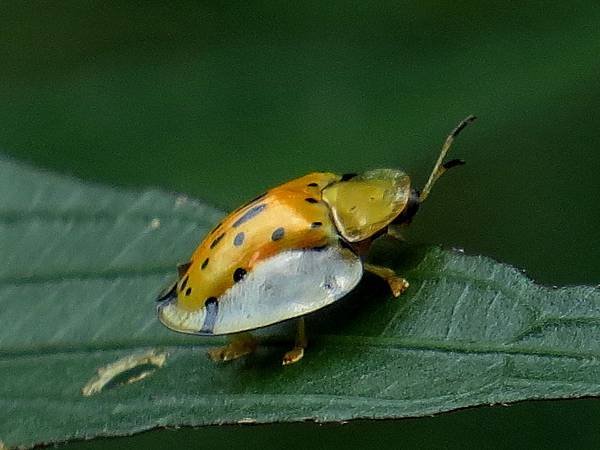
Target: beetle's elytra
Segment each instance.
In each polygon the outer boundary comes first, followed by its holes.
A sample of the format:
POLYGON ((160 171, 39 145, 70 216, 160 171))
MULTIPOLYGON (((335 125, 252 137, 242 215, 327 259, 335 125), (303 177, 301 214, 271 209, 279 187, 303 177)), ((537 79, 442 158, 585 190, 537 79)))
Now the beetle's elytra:
POLYGON ((158 297, 158 316, 163 324, 178 332, 202 335, 232 335, 229 345, 210 351, 213 360, 230 360, 252 352, 256 347, 255 338, 244 332, 293 318, 298 318, 298 331, 295 347, 284 355, 283 365, 302 359, 307 342, 304 331, 303 316, 338 300, 354 288, 360 280, 364 270, 374 273, 387 281, 395 298, 408 288, 409 283, 390 269, 362 262, 373 240, 385 234, 397 236, 398 227, 409 223, 439 177, 450 168, 465 163, 461 160, 443 161, 454 139, 467 124, 476 119, 470 115, 461 122, 446 139, 427 183, 420 192, 412 186, 409 176, 399 169, 376 169, 357 175, 340 175, 316 172, 293 180, 272 189, 232 212, 207 235, 194 252, 188 263, 178 266, 179 280, 158 297))

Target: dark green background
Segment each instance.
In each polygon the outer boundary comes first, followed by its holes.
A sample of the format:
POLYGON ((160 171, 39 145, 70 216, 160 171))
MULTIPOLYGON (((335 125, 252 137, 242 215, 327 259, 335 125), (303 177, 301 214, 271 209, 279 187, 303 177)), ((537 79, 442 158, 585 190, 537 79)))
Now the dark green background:
MULTIPOLYGON (((136 187, 151 186, 188 193, 228 210, 270 186, 310 171, 358 172, 375 167, 404 167, 420 186, 428 175, 444 137, 459 120, 472 112, 481 118, 461 136, 452 154, 469 162, 441 181, 412 225, 409 240, 463 248, 470 253, 488 255, 526 270, 531 277, 544 284, 597 284, 600 279, 600 4, 596 2, 410 2, 259 2, 253 3, 189 2, 4 2, 0 4, 0 151, 47 168, 97 182, 136 187)), ((506 408, 481 408, 422 419, 328 426, 304 424, 150 432, 136 437, 69 445, 73 448, 95 446, 166 446, 292 448, 399 446, 461 447, 478 444, 490 446, 597 446, 600 441, 600 401, 592 400, 526 403, 506 408)))

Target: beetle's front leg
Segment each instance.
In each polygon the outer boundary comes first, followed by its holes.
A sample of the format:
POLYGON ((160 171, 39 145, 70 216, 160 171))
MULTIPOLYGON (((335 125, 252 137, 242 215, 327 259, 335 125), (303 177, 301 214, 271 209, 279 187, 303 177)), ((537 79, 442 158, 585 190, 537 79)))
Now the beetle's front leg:
POLYGON ((391 290, 394 297, 398 297, 410 286, 407 280, 398 276, 393 270, 388 268, 367 263, 364 264, 364 269, 378 276, 386 281, 390 287, 391 290))
POLYGON ((233 360, 251 353, 255 351, 258 343, 257 339, 249 333, 240 333, 228 336, 229 343, 227 345, 209 350, 208 354, 211 359, 216 362, 233 360))
POLYGON ((305 330, 305 324, 303 316, 302 318, 298 319, 298 324, 295 345, 293 349, 285 353, 282 361, 282 365, 288 365, 297 362, 303 358, 304 354, 304 350, 307 346, 307 340, 305 330))

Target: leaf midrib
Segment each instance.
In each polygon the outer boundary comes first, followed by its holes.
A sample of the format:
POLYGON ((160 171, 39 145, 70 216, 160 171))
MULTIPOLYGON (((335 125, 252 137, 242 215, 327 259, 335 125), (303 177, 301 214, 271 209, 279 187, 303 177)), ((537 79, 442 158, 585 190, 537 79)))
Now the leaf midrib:
MULTIPOLYGON (((332 335, 313 335, 312 342, 318 342, 321 347, 341 347, 350 348, 363 347, 389 349, 420 352, 424 351, 448 353, 502 355, 518 355, 585 360, 600 358, 600 352, 587 352, 567 350, 551 347, 544 347, 526 346, 517 344, 473 343, 462 341, 443 341, 434 339, 420 340, 391 337, 378 337, 355 335, 336 336, 332 335)), ((199 350, 213 347, 223 339, 206 342, 191 342, 187 343, 175 342, 174 338, 165 339, 158 340, 140 339, 130 339, 118 342, 102 341, 95 344, 82 346, 78 344, 70 343, 52 345, 6 349, 0 351, 0 362, 17 358, 34 358, 47 356, 83 354, 100 351, 118 351, 129 350, 136 351, 140 349, 157 347, 171 349, 199 350)), ((269 347, 277 347, 288 345, 291 338, 287 338, 283 336, 272 336, 261 339, 261 345, 269 347)))

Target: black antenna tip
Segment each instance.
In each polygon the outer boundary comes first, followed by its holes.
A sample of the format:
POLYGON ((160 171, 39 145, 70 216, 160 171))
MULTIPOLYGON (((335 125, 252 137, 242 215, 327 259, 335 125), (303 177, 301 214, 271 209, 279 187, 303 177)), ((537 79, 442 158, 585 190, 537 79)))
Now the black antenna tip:
POLYGON ((462 120, 455 129, 451 132, 452 137, 456 137, 467 125, 471 123, 477 119, 477 117, 473 115, 469 115, 469 116, 462 120))

